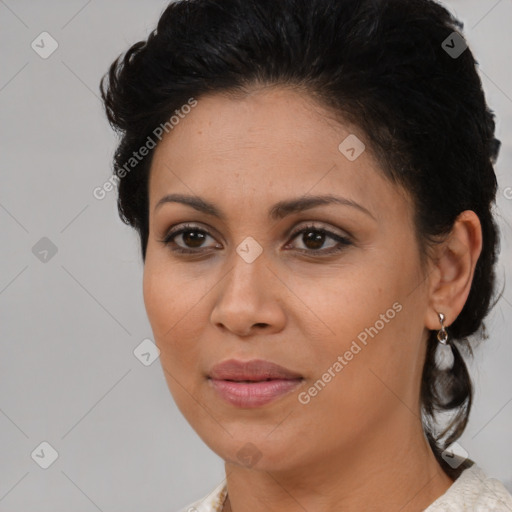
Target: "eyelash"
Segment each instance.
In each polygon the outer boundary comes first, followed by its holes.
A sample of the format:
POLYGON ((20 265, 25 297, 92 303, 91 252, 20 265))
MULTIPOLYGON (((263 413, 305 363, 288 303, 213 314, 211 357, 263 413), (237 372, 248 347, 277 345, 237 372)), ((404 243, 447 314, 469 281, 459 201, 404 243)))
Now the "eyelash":
MULTIPOLYGON (((290 236, 293 241, 298 235, 309 232, 315 232, 320 233, 338 242, 338 246, 325 250, 303 249, 298 249, 299 252, 313 254, 322 256, 329 255, 341 252, 348 246, 352 245, 352 241, 347 237, 342 236, 332 232, 324 228, 318 227, 313 224, 311 224, 294 231, 290 236)), ((184 248, 176 245, 173 239, 182 234, 189 231, 193 231, 212 236, 205 230, 189 224, 186 224, 178 229, 168 232, 164 238, 160 242, 169 247, 174 252, 180 254, 198 254, 202 252, 200 247, 198 250, 184 248), (171 248, 171 243, 176 246, 171 248)))

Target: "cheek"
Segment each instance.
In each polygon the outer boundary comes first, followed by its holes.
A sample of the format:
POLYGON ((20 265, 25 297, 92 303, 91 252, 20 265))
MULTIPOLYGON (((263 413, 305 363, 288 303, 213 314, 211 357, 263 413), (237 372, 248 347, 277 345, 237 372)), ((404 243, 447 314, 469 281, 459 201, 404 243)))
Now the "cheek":
MULTIPOLYGON (((412 389, 421 361, 421 334, 423 330, 421 320, 422 299, 420 295, 410 294, 412 285, 417 282, 416 271, 411 258, 397 259, 396 265, 389 265, 383 260, 343 273, 343 279, 325 280, 319 288, 309 288, 308 303, 322 322, 311 320, 308 335, 312 349, 309 359, 313 370, 311 380, 317 389, 311 389, 312 394, 317 394, 306 407, 311 407, 315 401, 319 408, 331 406, 335 414, 351 411, 351 417, 367 417, 389 406, 389 400, 398 402, 391 389, 400 394, 405 390, 412 389)), ((306 293, 308 287, 305 283, 302 293, 306 293)))
POLYGON ((144 267, 143 284, 143 292, 146 311, 155 338, 155 342, 161 352, 160 357, 164 368, 171 372, 185 374, 194 364, 198 357, 197 348, 199 344, 190 343, 191 339, 200 339, 200 330, 205 321, 201 316, 201 297, 205 294, 197 281, 187 280, 179 269, 170 265, 160 265, 148 258, 144 267))
POLYGON ((148 250, 148 255, 144 266, 143 283, 143 294, 146 311, 155 336, 160 342, 165 343, 173 338, 175 333, 186 325, 191 326, 190 318, 201 308, 200 303, 201 297, 205 292, 202 288, 200 280, 189 277, 187 273, 183 271, 183 267, 178 264, 172 264, 164 257, 151 254, 148 250))
POLYGON ((160 351, 160 361, 168 387, 178 407, 186 417, 190 417, 194 408, 194 402, 190 400, 190 393, 196 394, 198 368, 201 327, 204 323, 204 319, 200 318, 201 306, 200 300, 203 293, 198 288, 197 282, 191 283, 183 278, 183 273, 168 265, 158 266, 148 257, 144 266, 143 284, 144 301, 148 318, 154 335, 154 340, 160 351))
MULTIPOLYGON (((315 354, 315 369, 308 383, 308 387, 301 390, 303 394, 297 398, 298 415, 301 419, 297 425, 302 435, 306 436, 313 431, 318 431, 315 421, 321 424, 322 438, 350 444, 362 435, 374 431, 407 402, 410 408, 414 407, 408 390, 414 388, 414 363, 409 364, 411 354, 404 354, 399 347, 401 314, 405 314, 402 310, 376 334, 371 330, 364 345, 356 336, 340 336, 328 346, 324 341, 321 356, 315 354)), ((365 323, 362 313, 357 321, 362 326, 354 332, 368 333, 364 330, 371 320, 370 327, 374 326, 375 320, 370 313, 365 323)), ((350 325, 355 327, 356 319, 339 318, 336 330, 339 334, 343 332, 343 320, 351 321, 350 325)))

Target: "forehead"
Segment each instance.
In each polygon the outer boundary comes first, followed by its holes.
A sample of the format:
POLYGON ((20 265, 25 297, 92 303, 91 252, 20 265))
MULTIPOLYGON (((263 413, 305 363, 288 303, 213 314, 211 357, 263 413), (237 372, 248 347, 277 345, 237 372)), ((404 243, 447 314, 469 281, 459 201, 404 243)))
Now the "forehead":
POLYGON ((228 207, 244 200, 255 201, 262 206, 288 197, 309 194, 339 193, 363 204, 377 212, 382 208, 405 207, 408 200, 403 191, 388 181, 370 152, 366 137, 358 127, 335 120, 332 113, 308 98, 305 94, 286 88, 273 87, 255 91, 245 96, 236 98, 222 94, 207 95, 198 99, 197 103, 162 140, 155 150, 149 182, 150 206, 151 211, 162 195, 174 192, 180 192, 207 197, 228 207), (345 140, 359 152, 365 143, 366 149, 355 159, 349 159, 343 151, 346 145, 345 140))

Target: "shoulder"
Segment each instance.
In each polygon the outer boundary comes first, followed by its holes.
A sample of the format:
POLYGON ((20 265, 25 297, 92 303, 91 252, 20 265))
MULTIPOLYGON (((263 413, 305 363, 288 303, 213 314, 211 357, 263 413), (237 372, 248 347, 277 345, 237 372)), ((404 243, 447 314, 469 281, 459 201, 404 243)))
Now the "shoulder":
POLYGON ((512 496, 505 487, 499 480, 488 477, 482 469, 474 463, 462 472, 446 492, 427 508, 424 512, 442 512, 446 511, 455 512, 461 512, 467 510, 471 510, 477 512, 501 512, 512 511, 512 496))
POLYGON ((209 493, 201 498, 178 511, 179 512, 221 512, 222 508, 227 492, 226 483, 223 481, 209 493))
MULTIPOLYGON (((427 508, 424 512, 462 512, 468 510, 476 512, 512 512, 512 496, 499 480, 488 477, 479 466, 473 464, 464 470, 448 490, 427 508)), ((179 512, 221 512, 227 492, 225 481, 223 481, 207 495, 183 508, 179 512)))

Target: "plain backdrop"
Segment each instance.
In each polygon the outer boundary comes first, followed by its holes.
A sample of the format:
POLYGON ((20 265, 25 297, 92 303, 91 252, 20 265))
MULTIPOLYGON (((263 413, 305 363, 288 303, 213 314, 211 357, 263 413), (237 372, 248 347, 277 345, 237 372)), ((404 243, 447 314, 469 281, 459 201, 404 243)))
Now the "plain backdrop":
MULTIPOLYGON (((224 478, 223 461, 204 444, 178 412, 166 385, 159 359, 147 367, 133 353, 143 340, 153 338, 142 301, 142 264, 136 234, 117 218, 115 190, 99 201, 91 192, 109 178, 116 139, 106 121, 99 98, 98 82, 114 58, 151 32, 167 2, 157 0, 45 1, 0 0, 0 44, 1 180, 0 195, 1 257, 0 280, 0 512, 119 511, 173 512, 206 494, 224 478), (56 44, 57 48, 48 58, 41 57, 56 44), (57 459, 45 470, 42 466, 57 455, 57 459)), ((488 474, 501 479, 512 492, 512 343, 512 293, 507 283, 511 279, 512 136, 512 0, 454 0, 446 3, 465 24, 465 35, 477 59, 489 104, 497 114, 497 134, 503 143, 496 170, 500 187, 496 208, 502 239, 498 275, 504 293, 487 322, 491 336, 476 353, 471 369, 477 391, 469 425, 459 443, 488 474)))

